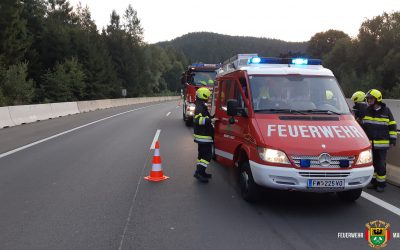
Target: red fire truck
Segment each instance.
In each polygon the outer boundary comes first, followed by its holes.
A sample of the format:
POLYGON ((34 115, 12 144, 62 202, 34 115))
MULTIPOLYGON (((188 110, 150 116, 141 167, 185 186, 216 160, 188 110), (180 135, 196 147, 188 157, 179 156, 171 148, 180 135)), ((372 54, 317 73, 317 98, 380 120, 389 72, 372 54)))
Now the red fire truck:
POLYGON ((188 127, 193 124, 193 118, 195 107, 195 98, 197 89, 201 87, 206 87, 212 90, 214 83, 216 75, 216 71, 220 65, 218 64, 207 64, 198 63, 189 65, 187 70, 182 74, 181 81, 183 85, 183 96, 184 100, 183 105, 183 119, 188 127))
POLYGON ((317 59, 300 59, 262 58, 254 54, 240 54, 226 61, 218 71, 213 100, 213 111, 215 115, 215 138, 214 145, 215 159, 223 165, 237 166, 239 175, 239 184, 243 198, 249 201, 255 200, 260 186, 276 189, 312 192, 335 192, 342 200, 353 201, 360 197, 362 190, 371 180, 373 173, 371 145, 365 133, 353 117, 343 94, 332 72, 321 65, 321 61, 317 59))

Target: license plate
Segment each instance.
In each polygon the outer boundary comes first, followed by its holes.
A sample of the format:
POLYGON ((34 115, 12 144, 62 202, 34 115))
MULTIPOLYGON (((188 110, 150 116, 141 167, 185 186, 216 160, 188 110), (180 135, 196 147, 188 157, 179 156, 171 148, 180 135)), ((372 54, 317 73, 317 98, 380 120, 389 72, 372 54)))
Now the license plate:
POLYGON ((337 189, 344 188, 345 186, 345 180, 343 179, 327 180, 329 179, 308 179, 307 183, 307 187, 310 188, 324 188, 331 189, 329 188, 337 189))

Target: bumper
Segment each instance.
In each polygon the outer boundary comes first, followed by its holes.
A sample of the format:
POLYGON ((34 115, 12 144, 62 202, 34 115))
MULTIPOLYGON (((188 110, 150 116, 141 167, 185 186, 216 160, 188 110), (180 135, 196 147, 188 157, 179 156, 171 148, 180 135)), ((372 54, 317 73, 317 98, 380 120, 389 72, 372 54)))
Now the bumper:
POLYGON ((310 192, 330 192, 343 191, 365 187, 371 180, 374 170, 373 166, 352 169, 322 170, 317 170, 307 169, 301 170, 293 168, 285 168, 261 164, 251 161, 250 160, 250 165, 254 181, 259 185, 275 189, 303 191, 310 192), (309 179, 328 180, 344 180, 345 184, 344 188, 308 188, 307 183, 309 179))

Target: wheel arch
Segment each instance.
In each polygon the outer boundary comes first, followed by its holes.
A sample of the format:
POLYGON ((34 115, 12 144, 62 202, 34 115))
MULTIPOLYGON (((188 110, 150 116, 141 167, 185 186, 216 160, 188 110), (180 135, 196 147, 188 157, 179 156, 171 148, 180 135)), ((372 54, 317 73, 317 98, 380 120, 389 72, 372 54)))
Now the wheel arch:
POLYGON ((250 150, 248 146, 244 144, 240 144, 236 149, 234 155, 234 165, 237 167, 241 165, 244 162, 249 160, 250 150))

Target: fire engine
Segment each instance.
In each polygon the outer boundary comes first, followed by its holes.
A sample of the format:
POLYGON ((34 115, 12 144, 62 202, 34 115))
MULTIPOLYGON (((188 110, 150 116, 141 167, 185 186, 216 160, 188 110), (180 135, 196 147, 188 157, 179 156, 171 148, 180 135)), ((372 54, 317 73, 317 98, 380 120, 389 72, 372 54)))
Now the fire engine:
POLYGON ((237 167, 239 175, 239 185, 243 198, 249 202, 257 199, 260 186, 274 189, 313 192, 335 192, 342 200, 353 201, 360 197, 362 190, 371 180, 373 172, 371 145, 366 135, 354 118, 336 79, 331 71, 323 67, 321 60, 298 58, 289 59, 260 57, 256 54, 239 54, 224 62, 222 66, 217 72, 217 80, 212 101, 215 127, 214 152, 216 161, 224 165, 237 167))
POLYGON ((216 71, 220 65, 218 64, 207 64, 198 63, 189 65, 187 70, 182 74, 181 81, 183 85, 183 95, 184 101, 182 106, 183 108, 183 119, 188 127, 193 124, 193 118, 195 107, 195 98, 197 89, 201 87, 206 87, 212 90, 216 76, 216 71))

